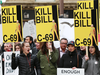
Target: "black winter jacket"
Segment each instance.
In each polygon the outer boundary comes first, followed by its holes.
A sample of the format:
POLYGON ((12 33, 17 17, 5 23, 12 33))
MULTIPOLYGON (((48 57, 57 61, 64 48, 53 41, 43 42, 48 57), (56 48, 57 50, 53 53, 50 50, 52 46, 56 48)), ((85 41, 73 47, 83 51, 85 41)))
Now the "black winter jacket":
POLYGON ((77 54, 76 50, 72 52, 69 51, 65 54, 64 54, 60 60, 58 67, 61 68, 70 68, 74 67, 81 68, 82 64, 82 60, 80 56, 78 54, 79 62, 79 67, 77 67, 77 62, 78 64, 77 59, 77 54))
POLYGON ((24 53, 20 54, 20 56, 16 57, 15 56, 14 52, 12 55, 12 61, 11 65, 12 69, 16 69, 18 65, 19 71, 19 75, 35 75, 34 66, 35 66, 37 71, 37 75, 41 75, 39 62, 38 61, 37 57, 34 55, 33 56, 30 52, 26 57, 24 53), (31 60, 31 72, 30 69, 29 62, 31 60), (30 58, 31 58, 32 59, 30 59, 30 58), (28 60, 27 61, 27 59, 28 59, 28 60))

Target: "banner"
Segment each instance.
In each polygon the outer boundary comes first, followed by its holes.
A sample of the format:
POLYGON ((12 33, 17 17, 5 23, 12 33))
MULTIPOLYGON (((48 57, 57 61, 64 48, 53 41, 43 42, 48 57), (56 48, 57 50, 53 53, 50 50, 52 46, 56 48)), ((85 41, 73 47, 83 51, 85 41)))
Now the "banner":
POLYGON ((34 40, 35 38, 36 40, 36 25, 34 25, 34 20, 30 20, 27 22, 25 22, 23 29, 23 37, 25 38, 27 36, 32 36, 34 40))
POLYGON ((2 58, 0 54, 0 75, 4 74, 2 72, 2 58))
POLYGON ((96 8, 92 5, 94 5, 94 1, 78 1, 77 4, 77 9, 79 10, 74 10, 74 14, 73 12, 74 18, 74 24, 75 28, 74 26, 75 34, 75 46, 79 47, 80 46, 90 46, 94 44, 98 45, 98 23, 99 25, 98 18, 98 11, 99 10, 95 9, 92 8, 96 8), (94 10, 90 10, 92 9, 93 9, 94 10))
POLYGON ((51 6, 43 6, 35 7, 35 16, 36 30, 37 38, 37 42, 43 42, 54 41, 58 41, 60 37, 59 34, 59 28, 58 15, 59 15, 58 12, 58 6, 54 5, 53 6, 49 5, 51 6))
MULTIPOLYGON (((18 75, 19 71, 18 72, 18 67, 14 70, 12 70, 11 66, 12 54, 14 52, 4 52, 4 61, 5 59, 4 64, 4 75, 18 75)), ((19 56, 20 54, 19 50, 18 53, 16 50, 15 54, 16 52, 16 56, 19 56)))
POLYGON ((2 8, 2 14, 1 12, 2 20, 2 24, 3 36, 3 40, 4 44, 6 42, 18 42, 23 41, 23 28, 22 30, 23 26, 22 21, 23 23, 22 18, 22 6, 5 6, 3 7, 2 8))
POLYGON ((77 68, 79 69, 74 69, 74 70, 71 68, 57 68, 57 75, 85 75, 84 72, 85 72, 84 69, 80 68, 81 69, 77 68))

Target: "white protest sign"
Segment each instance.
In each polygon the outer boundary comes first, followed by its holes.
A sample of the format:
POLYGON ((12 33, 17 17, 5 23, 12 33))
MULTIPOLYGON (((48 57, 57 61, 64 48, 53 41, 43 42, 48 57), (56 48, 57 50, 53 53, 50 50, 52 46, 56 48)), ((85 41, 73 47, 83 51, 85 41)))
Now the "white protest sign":
POLYGON ((69 19, 59 18, 59 22, 60 34, 60 39, 63 38, 67 38, 69 42, 70 41, 74 41, 75 40, 74 35, 74 19, 73 18, 71 19, 67 18, 69 19))
POLYGON ((86 75, 84 73, 84 69, 80 68, 72 70, 74 69, 71 68, 57 68, 57 75, 86 75))
MULTIPOLYGON (((64 18, 59 18, 59 25, 60 35, 60 39, 63 38, 67 38, 68 41, 74 41, 75 40, 74 35, 74 19, 72 18, 66 18, 68 19, 64 18)), ((60 47, 60 42, 58 41, 54 41, 54 45, 56 48, 60 47)))
POLYGON ((24 38, 27 36, 32 36, 34 40, 36 37, 36 25, 34 25, 34 20, 30 20, 27 22, 25 22, 23 30, 23 34, 24 38))
MULTIPOLYGON (((18 75, 19 71, 18 73, 18 67, 14 70, 12 70, 11 66, 12 54, 14 52, 4 52, 4 61, 5 59, 4 64, 4 75, 18 75)), ((20 52, 18 51, 15 52, 17 57, 18 55, 19 57, 20 52)))
POLYGON ((0 75, 2 75, 2 58, 0 54, 0 75))

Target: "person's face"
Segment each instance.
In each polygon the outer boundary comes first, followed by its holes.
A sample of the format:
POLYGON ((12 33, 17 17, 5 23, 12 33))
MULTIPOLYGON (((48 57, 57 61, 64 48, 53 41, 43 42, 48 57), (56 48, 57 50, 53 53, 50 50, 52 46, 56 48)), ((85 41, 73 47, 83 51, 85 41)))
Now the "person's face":
POLYGON ((26 43, 30 43, 30 37, 26 37, 25 41, 26 43))
POLYGON ((8 50, 8 44, 4 44, 4 49, 5 51, 8 50))
POLYGON ((75 46, 71 45, 69 45, 68 48, 69 51, 72 52, 76 49, 75 46))
POLYGON ((90 46, 89 48, 89 52, 92 54, 95 54, 95 47, 94 46, 90 46))
POLYGON ((60 45, 60 46, 62 50, 66 50, 67 46, 67 40, 61 40, 60 45))
POLYGON ((46 46, 49 50, 49 46, 50 48, 52 45, 51 41, 50 43, 46 42, 46 46))
POLYGON ((21 49, 23 49, 23 53, 28 54, 30 51, 30 47, 29 43, 24 43, 24 47, 21 49))
POLYGON ((15 49, 17 50, 15 51, 20 51, 20 47, 18 46, 17 45, 15 49))
POLYGON ((80 49, 83 50, 81 51, 86 50, 86 46, 80 46, 80 49))
POLYGON ((36 44, 36 48, 39 49, 40 49, 40 43, 38 42, 34 43, 36 44))
POLYGON ((12 46, 10 43, 8 46, 9 51, 10 49, 11 51, 12 46))

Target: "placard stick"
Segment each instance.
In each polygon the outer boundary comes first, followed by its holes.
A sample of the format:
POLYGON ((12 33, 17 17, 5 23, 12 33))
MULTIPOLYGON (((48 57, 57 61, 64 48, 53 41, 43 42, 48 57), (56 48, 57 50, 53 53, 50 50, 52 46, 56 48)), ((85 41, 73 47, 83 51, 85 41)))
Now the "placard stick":
POLYGON ((86 54, 88 57, 88 46, 86 46, 86 54))
MULTIPOLYGON (((51 55, 50 48, 49 50, 49 55, 51 55)), ((48 42, 48 46, 50 46, 50 42, 48 42)))
POLYGON ((14 42, 13 43, 13 53, 15 53, 14 42))
POLYGON ((0 43, 1 47, 3 44, 4 43, 0 43))

